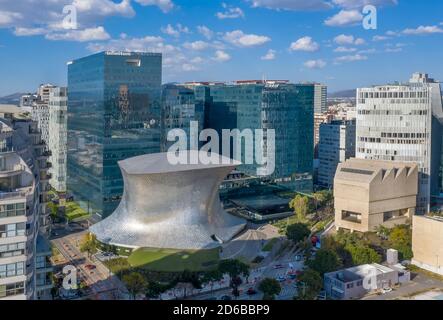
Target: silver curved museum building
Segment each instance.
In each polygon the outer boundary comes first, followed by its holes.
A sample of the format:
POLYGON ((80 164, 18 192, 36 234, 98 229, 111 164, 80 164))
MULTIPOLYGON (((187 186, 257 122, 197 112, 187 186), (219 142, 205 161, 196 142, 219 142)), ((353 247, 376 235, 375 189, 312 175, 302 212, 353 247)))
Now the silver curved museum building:
POLYGON ((119 162, 124 181, 124 193, 119 206, 109 217, 94 225, 90 229, 97 237, 100 242, 121 247, 134 248, 146 247, 153 248, 188 249, 207 249, 219 246, 221 242, 229 241, 245 227, 245 220, 231 215, 223 210, 219 197, 219 187, 224 178, 240 163, 220 155, 212 155, 218 164, 190 164, 190 159, 197 159, 204 154, 198 151, 186 151, 179 154, 189 160, 186 164, 172 164, 168 159, 168 153, 161 153, 151 154, 130 158, 119 162))

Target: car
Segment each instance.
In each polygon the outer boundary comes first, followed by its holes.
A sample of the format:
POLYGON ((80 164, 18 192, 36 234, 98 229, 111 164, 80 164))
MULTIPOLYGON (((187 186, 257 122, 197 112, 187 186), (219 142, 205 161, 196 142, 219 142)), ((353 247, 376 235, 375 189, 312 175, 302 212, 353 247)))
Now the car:
POLYGON ((221 297, 220 300, 229 301, 227 300, 232 300, 232 297, 228 295, 225 295, 221 297))
POLYGON ((96 269, 96 266, 91 264, 89 264, 84 267, 89 270, 93 270, 96 269))
POLYGON ((246 292, 247 295, 253 295, 257 294, 257 291, 253 288, 249 288, 246 292))
POLYGON ((276 279, 277 281, 282 282, 286 281, 286 277, 284 276, 278 276, 276 279))
POLYGON ((289 279, 294 280, 298 277, 297 276, 296 274, 290 274, 289 277, 289 279))
POLYGON ((300 255, 296 255, 295 260, 297 261, 301 261, 302 260, 302 256, 300 255))
POLYGON ((393 291, 393 289, 388 287, 389 288, 384 288, 382 289, 382 293, 385 294, 389 293, 393 291))
POLYGON ((274 266, 274 269, 281 269, 285 267, 281 264, 278 264, 274 266))

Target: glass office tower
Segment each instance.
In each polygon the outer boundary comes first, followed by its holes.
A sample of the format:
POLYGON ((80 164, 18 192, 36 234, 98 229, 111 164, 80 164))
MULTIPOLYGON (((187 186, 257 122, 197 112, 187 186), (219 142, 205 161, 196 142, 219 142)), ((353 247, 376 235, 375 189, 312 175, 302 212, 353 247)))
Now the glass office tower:
POLYGON ((68 169, 67 190, 81 206, 104 217, 112 213, 120 201, 123 190, 123 181, 117 162, 130 157, 160 151, 161 127, 160 123, 161 105, 162 55, 157 53, 103 52, 73 61, 68 64, 68 169))
MULTIPOLYGON (((205 128, 215 129, 221 135, 222 129, 275 129, 275 172, 265 178, 295 190, 308 192, 312 190, 313 152, 312 148, 313 144, 314 85, 296 84, 291 84, 285 81, 239 81, 234 84, 219 84, 209 85, 211 99, 206 114, 205 128)), ((257 174, 257 163, 239 166, 239 170, 247 174, 253 176, 257 174)), ((246 157, 253 155, 254 147, 242 145, 242 163, 246 157)))

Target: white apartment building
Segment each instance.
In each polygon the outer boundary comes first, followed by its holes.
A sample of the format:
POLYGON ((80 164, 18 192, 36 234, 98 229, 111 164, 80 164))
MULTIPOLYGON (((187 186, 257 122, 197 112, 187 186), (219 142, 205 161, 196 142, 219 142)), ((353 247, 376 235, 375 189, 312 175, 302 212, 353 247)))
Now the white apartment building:
POLYGON ((43 246, 49 226, 49 212, 46 207, 48 187, 47 160, 49 154, 42 139, 36 123, 22 113, 20 108, 8 106, 0 106, 0 299, 14 300, 37 299, 48 298, 52 282, 50 274, 52 270, 49 260, 47 246, 43 246), (38 251, 45 247, 45 251, 38 251))
POLYGON ((318 175, 318 184, 325 188, 332 189, 334 182, 334 178, 338 164, 343 162, 348 159, 355 156, 356 123, 355 120, 345 121, 347 120, 332 120, 331 122, 320 124, 319 135, 320 137, 318 149, 319 162, 318 175))
POLYGON ((49 84, 38 87, 37 100, 33 103, 32 110, 32 119, 37 122, 42 136, 52 154, 49 160, 52 167, 50 170, 52 177, 50 183, 53 188, 60 192, 66 192, 66 174, 67 140, 67 89, 63 87, 58 87, 49 84))
POLYGON ((323 113, 328 111, 327 98, 327 86, 325 85, 316 83, 315 85, 314 92, 314 113, 323 113))
POLYGON ((420 172, 419 179, 419 191, 417 199, 417 210, 420 214, 430 210, 431 194, 439 194, 439 174, 441 158, 441 120, 443 116, 441 93, 439 84, 425 74, 415 73, 408 83, 361 88, 357 90, 357 102, 356 157, 362 159, 387 160, 418 163, 420 172))
POLYGON ((59 192, 66 192, 66 179, 67 147, 67 87, 55 87, 50 90, 48 105, 49 105, 49 120, 48 129, 49 133, 48 138, 48 147, 51 152, 49 160, 52 166, 50 170, 52 176, 50 182, 52 187, 59 192))

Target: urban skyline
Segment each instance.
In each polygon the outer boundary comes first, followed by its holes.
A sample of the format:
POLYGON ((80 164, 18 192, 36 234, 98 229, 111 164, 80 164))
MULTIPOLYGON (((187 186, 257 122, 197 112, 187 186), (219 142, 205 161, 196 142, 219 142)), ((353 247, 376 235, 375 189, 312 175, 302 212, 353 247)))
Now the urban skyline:
POLYGON ((277 0, 233 1, 198 1, 187 2, 180 0, 115 2, 108 0, 77 2, 78 29, 70 30, 61 29, 60 24, 64 18, 63 7, 71 1, 42 1, 40 6, 31 11, 27 1, 17 2, 7 0, 0 5, 0 68, 10 75, 8 81, 0 80, 0 96, 29 90, 41 83, 55 83, 66 86, 65 62, 102 50, 136 50, 160 52, 164 54, 164 82, 205 81, 272 78, 286 79, 296 82, 313 80, 327 84, 331 92, 406 79, 411 72, 431 70, 436 79, 443 78, 443 69, 437 62, 443 29, 440 13, 443 5, 440 1, 428 1, 425 7, 414 1, 379 0, 369 1, 315 1, 308 7, 301 1, 286 2, 277 0), (374 4, 377 9, 377 29, 365 30, 362 25, 362 9, 365 4, 374 4), (32 61, 26 58, 26 47, 45 46, 46 50, 34 52, 32 61), (407 22, 399 19, 403 16, 408 16, 407 22), (22 73, 27 73, 27 78, 18 77, 22 73), (377 73, 376 69, 384 69, 383 74, 377 73), (417 59, 408 59, 413 54, 417 59), (269 25, 261 22, 269 20, 269 25))

